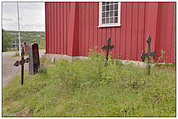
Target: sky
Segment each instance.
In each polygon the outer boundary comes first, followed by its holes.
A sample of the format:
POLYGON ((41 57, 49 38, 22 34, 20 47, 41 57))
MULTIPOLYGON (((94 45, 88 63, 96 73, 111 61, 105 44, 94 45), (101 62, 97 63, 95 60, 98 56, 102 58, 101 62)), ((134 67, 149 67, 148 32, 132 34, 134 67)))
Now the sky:
MULTIPOLYGON (((45 31, 45 7, 44 2, 37 2, 33 1, 29 2, 22 2, 18 1, 19 7, 20 26, 20 30, 23 31, 45 31)), ((17 2, 15 1, 5 1, 7 2, 2 2, 2 28, 6 30, 18 30, 18 23, 17 6, 17 2)))

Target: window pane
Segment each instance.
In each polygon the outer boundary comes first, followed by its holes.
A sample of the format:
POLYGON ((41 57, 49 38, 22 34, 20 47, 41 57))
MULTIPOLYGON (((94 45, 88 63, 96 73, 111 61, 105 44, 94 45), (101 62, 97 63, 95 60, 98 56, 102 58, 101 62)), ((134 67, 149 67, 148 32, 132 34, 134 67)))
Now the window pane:
POLYGON ((106 17, 106 13, 105 11, 102 15, 102 17, 106 17))
POLYGON ((113 5, 110 5, 110 10, 113 10, 113 5))
POLYGON ((107 12, 109 9, 109 5, 107 5, 106 8, 107 12))
POLYGON ((115 4, 114 6, 114 10, 118 10, 118 4, 115 4))
POLYGON ((106 12, 106 17, 109 17, 109 12, 106 12))
POLYGON ((118 11, 114 11, 114 16, 118 16, 118 11))
POLYGON ((106 5, 109 5, 109 2, 106 2, 106 5))
POLYGON ((102 11, 105 11, 106 9, 106 7, 104 6, 102 6, 102 11))
POLYGON ((114 23, 113 18, 112 16, 110 19, 110 23, 114 23))
POLYGON ((110 5, 113 5, 113 2, 110 2, 110 5))
POLYGON ((103 11, 102 16, 103 17, 105 17, 105 13, 103 11))
POLYGON ((113 11, 110 11, 110 17, 114 16, 113 15, 113 11))
POLYGON ((118 23, 118 17, 115 17, 114 19, 114 23, 118 23))
POLYGON ((106 18, 106 23, 109 23, 109 18, 106 18))
POLYGON ((102 24, 105 24, 105 19, 103 17, 102 22, 102 24))
POLYGON ((102 5, 105 5, 106 3, 107 2, 102 2, 102 5))

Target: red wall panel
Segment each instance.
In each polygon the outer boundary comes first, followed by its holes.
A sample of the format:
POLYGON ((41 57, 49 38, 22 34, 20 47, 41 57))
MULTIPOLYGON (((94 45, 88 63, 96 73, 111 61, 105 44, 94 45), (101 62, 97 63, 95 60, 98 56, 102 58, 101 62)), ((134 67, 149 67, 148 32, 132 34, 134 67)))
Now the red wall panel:
POLYGON ((173 9, 174 11, 173 3, 159 3, 158 20, 159 21, 157 25, 157 38, 158 40, 156 42, 156 47, 158 52, 158 56, 159 56, 163 55, 161 54, 161 50, 164 50, 166 54, 164 55, 166 55, 162 61, 173 62, 174 54, 173 54, 175 49, 174 48, 173 44, 174 42, 174 35, 173 35, 175 28, 174 30, 174 26, 173 21, 175 16, 173 16, 173 11, 174 13, 173 9), (160 19, 165 19, 163 20, 160 19))
POLYGON ((137 60, 141 60, 140 57, 142 50, 147 51, 147 45, 146 41, 149 34, 151 37, 151 47, 152 52, 155 48, 159 58, 161 50, 162 49, 166 51, 165 62, 174 62, 175 53, 173 32, 175 32, 175 26, 173 26, 173 19, 175 19, 173 6, 173 3, 139 2, 121 2, 121 26, 117 27, 98 28, 99 20, 99 2, 93 2, 58 2, 57 3, 51 2, 45 2, 46 19, 46 52, 54 54, 64 54, 72 56, 88 56, 89 49, 92 49, 97 46, 97 51, 102 52, 101 47, 105 44, 107 39, 111 36, 111 43, 115 45, 115 48, 111 52, 112 56, 116 58, 120 57, 122 59, 137 60))
POLYGON ((139 8, 138 13, 138 30, 137 37, 138 35, 137 40, 137 60, 141 59, 140 58, 140 53, 141 55, 143 48, 144 50, 144 43, 145 39, 144 35, 145 31, 145 22, 144 24, 145 18, 145 6, 146 8, 145 3, 139 3, 138 10, 139 8))
POLYGON ((137 51, 138 45, 137 47, 138 41, 138 25, 139 27, 138 20, 138 15, 139 11, 138 13, 139 4, 137 3, 133 3, 132 6, 132 15, 133 13, 132 20, 132 35, 131 33, 132 37, 131 45, 132 47, 132 52, 131 55, 132 53, 131 57, 134 59, 132 60, 136 60, 137 56, 137 51))
POLYGON ((122 18, 121 16, 121 22, 122 28, 120 38, 120 43, 117 44, 120 44, 121 53, 120 56, 121 54, 121 59, 126 59, 126 45, 125 47, 126 43, 126 40, 122 40, 122 39, 126 39, 126 23, 125 22, 127 18, 126 9, 127 11, 127 5, 126 4, 122 4, 121 7, 121 14, 122 18))

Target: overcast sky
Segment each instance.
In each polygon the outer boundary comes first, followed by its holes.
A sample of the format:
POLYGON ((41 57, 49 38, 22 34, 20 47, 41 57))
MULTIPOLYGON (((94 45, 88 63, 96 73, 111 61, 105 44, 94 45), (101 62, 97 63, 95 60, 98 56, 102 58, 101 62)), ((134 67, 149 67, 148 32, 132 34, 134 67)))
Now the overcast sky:
MULTIPOLYGON (((20 25, 20 30, 27 31, 45 31, 45 9, 44 2, 20 2, 19 0, 19 7, 20 25)), ((2 15, 2 27, 6 30, 17 30, 18 28, 17 6, 17 2, 13 1, 14 2, 2 2, 2 8, 3 6, 2 15)))

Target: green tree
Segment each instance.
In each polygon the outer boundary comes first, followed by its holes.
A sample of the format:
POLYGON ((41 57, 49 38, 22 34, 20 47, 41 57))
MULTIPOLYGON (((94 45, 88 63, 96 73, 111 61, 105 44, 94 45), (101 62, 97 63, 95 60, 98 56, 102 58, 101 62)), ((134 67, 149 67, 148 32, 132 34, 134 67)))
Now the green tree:
POLYGON ((9 33, 3 29, 2 32, 2 51, 4 52, 8 51, 8 48, 10 48, 12 44, 12 35, 11 34, 7 34, 9 33))

